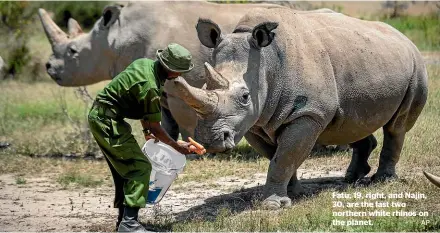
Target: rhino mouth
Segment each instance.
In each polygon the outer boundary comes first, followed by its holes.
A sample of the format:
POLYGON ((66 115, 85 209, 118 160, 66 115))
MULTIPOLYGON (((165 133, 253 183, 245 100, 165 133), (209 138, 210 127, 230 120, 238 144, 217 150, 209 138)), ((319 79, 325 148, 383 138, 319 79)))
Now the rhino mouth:
POLYGON ((234 135, 233 131, 229 130, 224 130, 217 138, 209 143, 205 143, 207 151, 207 152, 212 153, 220 153, 218 152, 228 153, 232 151, 232 150, 236 145, 234 139, 234 135))

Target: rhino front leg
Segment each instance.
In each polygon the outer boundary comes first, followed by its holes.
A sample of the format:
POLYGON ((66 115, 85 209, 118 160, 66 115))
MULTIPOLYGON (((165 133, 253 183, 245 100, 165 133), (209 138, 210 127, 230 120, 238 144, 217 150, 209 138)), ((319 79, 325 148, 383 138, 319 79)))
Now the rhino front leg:
POLYGON ((267 179, 264 191, 264 197, 266 198, 263 202, 263 207, 270 209, 277 209, 283 206, 291 206, 291 201, 287 194, 287 187, 290 180, 295 174, 297 169, 307 157, 323 128, 314 120, 306 116, 297 119, 290 124, 284 127, 277 139, 278 146, 275 154, 270 163, 268 173, 267 179))
POLYGON ((369 135, 369 136, 353 143, 351 145, 353 149, 351 162, 348 168, 345 176, 345 180, 350 183, 356 182, 358 180, 362 178, 370 172, 371 168, 368 163, 368 159, 371 153, 377 146, 377 141, 373 135, 369 135))
MULTIPOLYGON (((272 145, 267 143, 262 137, 255 133, 248 132, 244 135, 249 144, 261 155, 265 157, 270 160, 272 159, 276 151, 276 147, 272 145)), ((304 194, 305 192, 297 178, 297 173, 295 172, 293 176, 291 178, 288 184, 287 188, 288 196, 291 197, 299 196, 304 194)))

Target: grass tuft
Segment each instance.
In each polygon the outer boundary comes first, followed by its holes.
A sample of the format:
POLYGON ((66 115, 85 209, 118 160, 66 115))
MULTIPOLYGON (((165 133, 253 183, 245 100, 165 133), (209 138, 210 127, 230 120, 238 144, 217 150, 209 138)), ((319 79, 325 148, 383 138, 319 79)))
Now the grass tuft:
POLYGON ((20 176, 15 179, 17 180, 15 180, 17 185, 27 184, 25 183, 27 182, 26 179, 20 176))
POLYGON ((57 182, 65 188, 67 188, 69 185, 74 184, 81 187, 96 187, 104 183, 102 179, 97 179, 94 177, 88 174, 80 174, 79 172, 73 171, 69 171, 67 172, 62 174, 58 177, 57 182))

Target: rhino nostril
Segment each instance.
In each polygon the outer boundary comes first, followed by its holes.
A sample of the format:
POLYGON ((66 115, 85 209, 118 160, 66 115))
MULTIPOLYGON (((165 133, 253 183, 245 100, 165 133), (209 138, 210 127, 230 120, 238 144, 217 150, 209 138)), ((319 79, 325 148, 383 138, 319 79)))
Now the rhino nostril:
POLYGON ((226 141, 228 140, 230 136, 230 132, 229 131, 225 131, 223 137, 225 142, 226 141))
POLYGON ((48 63, 50 62, 46 63, 45 67, 46 65, 46 69, 50 69, 51 67, 50 63, 48 63))

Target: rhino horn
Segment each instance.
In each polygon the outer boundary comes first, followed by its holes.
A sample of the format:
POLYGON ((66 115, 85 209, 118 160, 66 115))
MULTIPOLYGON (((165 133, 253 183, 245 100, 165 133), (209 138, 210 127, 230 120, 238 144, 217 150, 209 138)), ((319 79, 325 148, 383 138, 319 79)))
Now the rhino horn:
POLYGON ((209 87, 211 89, 227 89, 229 85, 229 82, 219 73, 207 62, 206 61, 204 65, 205 67, 205 72, 207 79, 207 87, 209 87))
POLYGON ((423 173, 428 179, 430 181, 435 185, 438 187, 440 187, 440 177, 434 175, 430 173, 423 171, 423 173))
POLYGON ((182 77, 179 77, 171 80, 167 80, 164 86, 164 90, 168 95, 175 96, 181 99, 198 113, 202 115, 209 113, 214 111, 217 105, 218 101, 218 96, 214 92, 193 87, 188 84, 182 77))
POLYGON ((80 26, 77 21, 72 18, 69 18, 68 23, 68 27, 69 37, 72 38, 73 38, 84 32, 80 26))
POLYGON ((49 15, 44 9, 40 8, 38 12, 41 21, 47 37, 48 37, 49 41, 51 44, 53 46, 59 43, 66 41, 68 38, 66 34, 61 30, 51 18, 49 15))

